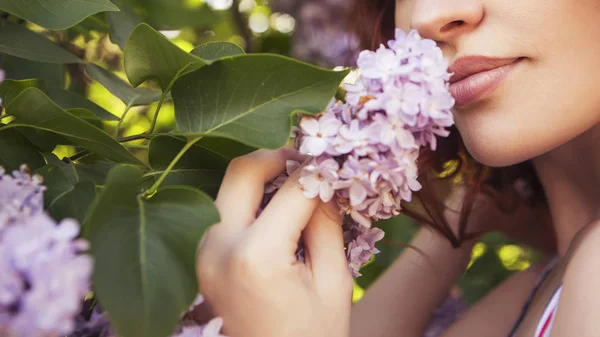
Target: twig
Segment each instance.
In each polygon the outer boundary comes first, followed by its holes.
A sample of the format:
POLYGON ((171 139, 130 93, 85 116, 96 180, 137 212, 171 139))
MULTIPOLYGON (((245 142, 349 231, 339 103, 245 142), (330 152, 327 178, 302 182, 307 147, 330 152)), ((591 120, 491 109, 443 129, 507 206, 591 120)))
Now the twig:
POLYGON ((252 34, 249 28, 247 20, 245 19, 243 15, 239 10, 239 0, 234 0, 230 10, 232 14, 234 22, 239 32, 242 36, 244 40, 246 45, 245 47, 246 51, 251 52, 253 49, 252 38, 252 34))
POLYGON ((156 192, 167 176, 178 162, 189 149, 197 142, 203 138, 199 137, 189 141, 180 151, 171 162, 155 183, 145 192, 141 196, 146 197, 153 195, 156 192))

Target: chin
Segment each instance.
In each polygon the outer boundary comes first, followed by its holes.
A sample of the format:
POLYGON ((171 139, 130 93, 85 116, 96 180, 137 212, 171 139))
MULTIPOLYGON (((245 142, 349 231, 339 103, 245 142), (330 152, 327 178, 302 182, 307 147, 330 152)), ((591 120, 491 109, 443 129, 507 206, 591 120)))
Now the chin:
POLYGON ((487 133, 485 135, 481 134, 465 136, 463 138, 465 146, 470 155, 478 162, 486 166, 493 167, 504 167, 514 165, 531 159, 543 153, 545 151, 526 146, 521 142, 515 141, 515 138, 503 137, 497 136, 496 138, 493 134, 487 133))

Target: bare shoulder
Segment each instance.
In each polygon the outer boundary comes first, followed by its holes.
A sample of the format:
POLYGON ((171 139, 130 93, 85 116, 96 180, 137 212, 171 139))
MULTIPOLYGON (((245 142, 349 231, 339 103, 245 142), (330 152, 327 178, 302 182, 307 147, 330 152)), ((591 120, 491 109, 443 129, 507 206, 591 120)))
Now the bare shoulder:
POLYGON ((574 238, 571 249, 567 255, 566 268, 563 278, 563 287, 557 311, 556 320, 552 330, 552 337, 580 336, 585 337, 598 336, 600 331, 600 322, 597 318, 597 308, 600 301, 600 249, 600 220, 589 225, 574 238))
POLYGON ((591 262, 591 263, 600 264, 600 219, 591 223, 583 229, 576 235, 571 244, 571 247, 568 254, 569 258, 569 265, 591 262))

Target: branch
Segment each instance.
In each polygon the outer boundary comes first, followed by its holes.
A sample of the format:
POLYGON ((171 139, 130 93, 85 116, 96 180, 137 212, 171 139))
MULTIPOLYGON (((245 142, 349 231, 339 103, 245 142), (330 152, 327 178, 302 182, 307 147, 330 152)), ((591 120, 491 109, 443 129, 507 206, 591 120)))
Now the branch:
POLYGON ((249 28, 248 23, 244 16, 239 10, 239 0, 234 0, 232 6, 230 10, 233 16, 233 20, 239 32, 242 36, 245 42, 246 46, 246 51, 251 52, 253 47, 252 40, 252 34, 249 28))

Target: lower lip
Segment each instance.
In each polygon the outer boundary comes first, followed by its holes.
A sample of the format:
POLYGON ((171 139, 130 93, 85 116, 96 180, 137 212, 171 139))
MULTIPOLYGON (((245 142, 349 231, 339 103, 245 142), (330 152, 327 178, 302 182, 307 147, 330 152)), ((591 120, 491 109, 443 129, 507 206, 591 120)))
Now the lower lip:
POLYGON ((519 59, 511 64, 475 74, 459 81, 451 84, 449 88, 451 95, 455 98, 456 106, 464 105, 475 102, 485 94, 493 90, 504 80, 517 64, 519 59))

